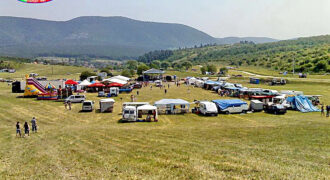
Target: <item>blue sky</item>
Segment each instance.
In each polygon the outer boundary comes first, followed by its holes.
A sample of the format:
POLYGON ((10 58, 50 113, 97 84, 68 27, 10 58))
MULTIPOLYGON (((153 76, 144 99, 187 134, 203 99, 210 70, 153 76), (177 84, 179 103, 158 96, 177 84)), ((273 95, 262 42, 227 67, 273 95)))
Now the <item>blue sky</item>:
POLYGON ((248 36, 271 37, 281 39, 286 39, 304 36, 308 36, 326 34, 330 34, 330 0, 54 0, 49 3, 34 5, 22 3, 15 0, 0 0, 0 16, 10 16, 27 17, 52 20, 67 20, 81 16, 123 16, 139 20, 160 22, 177 23, 188 25, 205 32, 215 37, 239 36, 242 37, 248 36))

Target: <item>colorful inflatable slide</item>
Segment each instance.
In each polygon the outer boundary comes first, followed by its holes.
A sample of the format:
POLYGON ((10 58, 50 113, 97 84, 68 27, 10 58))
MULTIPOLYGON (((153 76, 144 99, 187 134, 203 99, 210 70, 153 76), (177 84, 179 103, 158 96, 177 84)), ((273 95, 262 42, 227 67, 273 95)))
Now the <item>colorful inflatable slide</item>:
POLYGON ((38 97, 39 100, 55 100, 58 98, 57 95, 56 88, 50 84, 44 88, 43 85, 34 78, 32 77, 28 77, 28 75, 26 75, 26 87, 24 93, 24 97, 38 97), (49 88, 50 87, 52 88, 49 88))

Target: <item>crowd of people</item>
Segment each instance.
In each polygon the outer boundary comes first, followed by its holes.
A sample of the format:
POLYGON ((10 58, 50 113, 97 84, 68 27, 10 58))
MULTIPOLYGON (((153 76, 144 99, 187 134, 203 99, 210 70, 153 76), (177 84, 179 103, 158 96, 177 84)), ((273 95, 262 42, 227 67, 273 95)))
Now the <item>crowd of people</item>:
MULTIPOLYGON (((28 136, 30 136, 30 127, 28 123, 29 122, 25 122, 23 126, 24 130, 24 135, 23 137, 28 136)), ((31 121, 32 131, 32 132, 37 133, 37 124, 36 119, 34 116, 31 121)), ((22 137, 22 132, 21 131, 20 122, 17 122, 16 125, 16 138, 17 136, 22 137)))

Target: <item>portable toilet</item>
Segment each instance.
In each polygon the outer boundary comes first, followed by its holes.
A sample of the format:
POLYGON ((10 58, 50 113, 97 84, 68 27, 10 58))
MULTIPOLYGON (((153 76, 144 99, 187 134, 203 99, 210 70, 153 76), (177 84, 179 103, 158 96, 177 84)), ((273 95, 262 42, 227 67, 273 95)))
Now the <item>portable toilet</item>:
POLYGON ((259 84, 260 83, 260 79, 258 78, 250 78, 250 83, 253 84, 259 84))

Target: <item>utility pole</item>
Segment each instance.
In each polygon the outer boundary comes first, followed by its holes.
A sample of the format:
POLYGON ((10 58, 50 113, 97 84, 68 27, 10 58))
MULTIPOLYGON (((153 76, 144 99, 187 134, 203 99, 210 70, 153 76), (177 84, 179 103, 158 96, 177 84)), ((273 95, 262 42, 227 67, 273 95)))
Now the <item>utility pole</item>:
POLYGON ((293 60, 293 76, 295 73, 295 57, 293 60))

